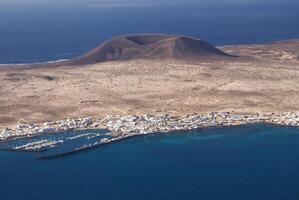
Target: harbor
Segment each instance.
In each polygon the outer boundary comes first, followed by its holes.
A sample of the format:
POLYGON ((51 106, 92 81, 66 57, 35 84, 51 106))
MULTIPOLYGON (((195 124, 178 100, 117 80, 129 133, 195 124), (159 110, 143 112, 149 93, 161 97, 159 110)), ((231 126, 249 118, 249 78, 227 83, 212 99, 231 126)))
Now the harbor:
POLYGON ((44 152, 39 157, 51 157, 68 154, 111 143, 137 136, 181 132, 199 129, 217 127, 226 127, 251 124, 256 124, 260 123, 287 126, 299 126, 299 113, 282 113, 280 114, 270 113, 251 115, 232 114, 228 112, 213 112, 205 114, 192 113, 181 117, 168 114, 163 114, 151 115, 147 114, 141 115, 128 115, 124 116, 116 115, 110 115, 104 118, 90 117, 75 119, 69 119, 58 121, 46 122, 42 124, 20 124, 13 128, 6 128, 1 131, 0 136, 0 150, 31 152, 44 152))

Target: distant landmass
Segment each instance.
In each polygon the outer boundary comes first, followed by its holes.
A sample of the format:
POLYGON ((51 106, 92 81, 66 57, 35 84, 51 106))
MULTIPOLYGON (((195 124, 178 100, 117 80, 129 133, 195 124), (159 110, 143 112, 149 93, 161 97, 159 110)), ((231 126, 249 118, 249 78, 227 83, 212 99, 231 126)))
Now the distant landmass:
POLYGON ((231 58, 232 56, 223 52, 212 45, 202 40, 186 36, 171 35, 163 34, 152 34, 143 34, 127 35, 113 38, 105 42, 84 55, 74 59, 64 62, 64 64, 73 65, 79 65, 92 64, 107 61, 131 60, 134 59, 151 59, 196 60, 209 60, 231 58))

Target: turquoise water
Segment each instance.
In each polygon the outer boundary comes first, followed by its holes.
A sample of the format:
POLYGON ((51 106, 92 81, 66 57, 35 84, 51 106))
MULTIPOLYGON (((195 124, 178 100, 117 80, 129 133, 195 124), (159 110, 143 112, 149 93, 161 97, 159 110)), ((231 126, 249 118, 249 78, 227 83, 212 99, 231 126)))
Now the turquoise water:
POLYGON ((76 200, 83 199, 87 200, 92 199, 130 200, 135 199, 169 199, 173 200, 186 199, 207 199, 211 200, 218 199, 238 200, 255 199, 299 199, 299 129, 275 126, 255 125, 220 129, 199 130, 186 134, 174 134, 140 137, 101 147, 69 156, 45 160, 37 160, 29 153, 1 152, 0 157, 0 189, 1 199, 10 200, 28 199, 33 200, 67 199, 76 200))

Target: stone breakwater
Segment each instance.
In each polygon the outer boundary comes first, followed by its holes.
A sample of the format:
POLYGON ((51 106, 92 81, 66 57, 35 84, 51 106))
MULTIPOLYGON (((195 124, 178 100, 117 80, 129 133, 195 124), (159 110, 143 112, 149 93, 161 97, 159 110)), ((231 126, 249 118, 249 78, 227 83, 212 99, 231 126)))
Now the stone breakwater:
POLYGON ((194 113, 183 116, 174 116, 167 114, 148 115, 108 116, 105 119, 85 117, 87 118, 69 119, 59 121, 47 122, 43 124, 20 124, 13 128, 6 128, 0 131, 0 141, 6 141, 21 138, 32 137, 37 135, 49 133, 58 134, 61 132, 71 130, 93 129, 102 128, 106 129, 110 131, 107 135, 112 136, 112 138, 99 141, 99 143, 107 143, 138 135, 143 135, 159 133, 165 133, 174 131, 199 129, 200 128, 233 126, 246 124, 263 123, 290 126, 299 126, 299 113, 282 113, 278 114, 272 113, 268 113, 252 115, 243 115, 233 114, 226 112, 212 112, 214 113, 202 114, 198 114, 194 113))

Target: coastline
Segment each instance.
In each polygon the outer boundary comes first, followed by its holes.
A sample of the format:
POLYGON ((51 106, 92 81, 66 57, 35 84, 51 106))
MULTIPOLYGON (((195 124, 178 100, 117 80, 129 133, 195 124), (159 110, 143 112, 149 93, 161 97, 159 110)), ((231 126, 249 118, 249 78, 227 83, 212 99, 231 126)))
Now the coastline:
MULTIPOLYGON (((179 117, 167 114, 159 115, 139 115, 117 116, 108 116, 104 119, 96 118, 90 118, 70 119, 44 123, 43 125, 39 124, 20 124, 14 129, 3 129, 0 133, 0 143, 4 143, 21 139, 32 138, 43 135, 58 135, 69 131, 92 130, 96 130, 101 129, 109 131, 103 134, 104 138, 100 139, 96 139, 93 143, 85 144, 81 146, 65 152, 58 153, 54 155, 48 155, 37 157, 40 158, 47 158, 68 155, 72 153, 84 151, 103 145, 105 145, 117 142, 134 137, 141 136, 150 136, 160 134, 171 134, 211 128, 221 128, 259 124, 285 126, 299 127, 299 113, 285 113, 277 114, 269 113, 253 115, 242 115, 232 114, 228 112, 212 112, 214 113, 202 114, 198 114, 194 113, 179 117)), ((61 144, 65 141, 61 140, 57 141, 45 140, 46 141, 34 142, 8 149, 0 149, 3 151, 30 152, 40 152, 61 144)))
MULTIPOLYGON (((296 127, 299 128, 299 125, 295 126, 283 125, 267 123, 263 122, 262 122, 257 123, 243 124, 238 125, 224 126, 215 126, 200 128, 188 130, 181 130, 165 132, 152 133, 144 135, 137 134, 114 139, 114 140, 103 142, 96 142, 96 144, 92 145, 83 146, 72 150, 55 154, 51 155, 38 155, 38 154, 33 158, 41 160, 48 159, 54 159, 68 156, 75 153, 81 153, 94 150, 96 148, 103 147, 107 145, 118 143, 127 140, 137 137, 150 137, 160 135, 168 135, 170 136, 176 134, 191 134, 199 131, 203 131, 209 129, 224 129, 232 127, 237 127, 256 126, 260 125, 262 126, 266 126, 273 127, 277 126, 282 127, 288 127, 292 128, 296 127)), ((37 153, 46 152, 47 148, 44 149, 30 150, 3 149, 0 149, 0 153, 3 152, 7 152, 28 153, 37 153)), ((1 141, 5 143, 7 141, 1 141)))
POLYGON ((35 62, 19 63, 0 63, 0 67, 3 66, 17 66, 32 65, 37 65, 48 64, 60 62, 67 61, 71 59, 60 58, 62 59, 60 59, 47 61, 39 62, 35 62))

